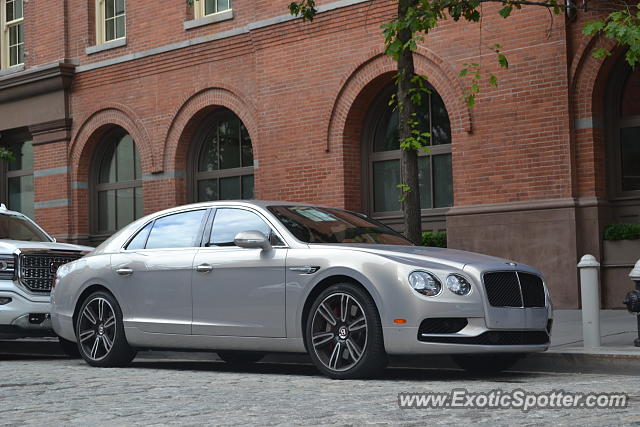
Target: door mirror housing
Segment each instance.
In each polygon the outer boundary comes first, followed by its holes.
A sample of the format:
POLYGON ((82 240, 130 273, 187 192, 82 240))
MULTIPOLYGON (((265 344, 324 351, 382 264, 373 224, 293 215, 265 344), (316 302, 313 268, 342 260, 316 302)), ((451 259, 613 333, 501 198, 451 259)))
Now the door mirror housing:
POLYGON ((234 242, 236 246, 244 248, 261 248, 264 250, 270 250, 271 246, 268 237, 259 231, 255 230, 251 230, 247 231, 244 231, 237 234, 234 239, 234 242))

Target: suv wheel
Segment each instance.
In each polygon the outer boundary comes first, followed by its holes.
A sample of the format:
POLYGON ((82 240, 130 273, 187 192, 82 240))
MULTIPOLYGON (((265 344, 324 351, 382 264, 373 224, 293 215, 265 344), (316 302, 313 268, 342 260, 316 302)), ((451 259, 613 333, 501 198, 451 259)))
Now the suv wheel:
POLYGON ((80 354, 88 364, 98 367, 108 367, 125 366, 135 357, 136 351, 130 347, 125 337, 121 310, 115 298, 110 293, 99 291, 88 296, 83 302, 76 321, 76 333, 80 354))

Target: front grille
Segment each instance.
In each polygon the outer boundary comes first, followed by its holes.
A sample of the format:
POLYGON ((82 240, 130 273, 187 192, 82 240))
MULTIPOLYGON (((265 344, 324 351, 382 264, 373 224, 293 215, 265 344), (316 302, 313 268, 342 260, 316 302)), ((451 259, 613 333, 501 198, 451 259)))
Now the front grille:
POLYGON ((461 344, 482 345, 541 345, 549 343, 549 335, 544 331, 488 331, 474 337, 460 337, 424 336, 419 336, 419 340, 425 342, 461 344))
POLYGON ((457 333, 469 324, 467 318, 429 318, 422 321, 419 328, 419 334, 444 334, 457 333))
POLYGON ((545 297, 544 288, 542 280, 539 276, 533 274, 522 272, 493 272, 489 273, 485 273, 483 277, 487 298, 491 306, 498 307, 545 307, 545 297))
POLYGON ((50 292, 55 274, 57 270, 60 266, 80 258, 83 255, 77 254, 66 254, 44 253, 30 254, 20 254, 19 265, 20 281, 28 290, 35 292, 50 292))

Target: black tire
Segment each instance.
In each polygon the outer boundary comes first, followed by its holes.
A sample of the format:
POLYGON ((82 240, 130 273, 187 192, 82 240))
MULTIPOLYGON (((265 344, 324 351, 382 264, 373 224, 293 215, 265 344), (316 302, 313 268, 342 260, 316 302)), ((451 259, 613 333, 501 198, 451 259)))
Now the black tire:
POLYGON ((467 354, 453 355, 452 358, 457 365, 466 371, 474 374, 483 375, 489 375, 499 373, 510 368, 524 356, 520 354, 504 353, 505 354, 498 353, 500 354, 467 354))
POLYGON ((124 331, 122 312, 118 303, 110 293, 103 291, 97 291, 89 296, 83 301, 76 320, 76 335, 78 343, 79 352, 82 357, 89 365, 97 367, 120 367, 128 365, 136 355, 137 351, 128 345, 124 331), (103 318, 99 318, 99 310, 96 310, 96 304, 103 304, 103 318), (88 315, 83 314, 89 305, 88 315), (92 324, 91 317, 97 321, 92 324), (94 334, 90 334, 92 327, 94 334))
POLYGON ((312 305, 308 314, 304 335, 306 346, 312 360, 320 372, 331 378, 340 379, 369 378, 380 374, 387 364, 387 357, 384 347, 382 327, 377 307, 369 294, 356 285, 349 283, 340 283, 331 286, 319 294, 312 305), (319 307, 332 307, 337 301, 340 305, 339 309, 331 308, 336 325, 330 324, 324 310, 318 311, 319 307), (342 309, 344 299, 346 309, 342 309), (317 341, 314 347, 314 337, 317 341))
POLYGON ((76 359, 81 357, 78 347, 77 343, 67 340, 61 337, 58 337, 59 343, 63 351, 69 358, 76 359))
POLYGON ((261 360, 266 354, 258 352, 240 351, 220 351, 222 352, 217 352, 218 356, 225 362, 232 365, 246 365, 250 364, 255 363, 261 360))

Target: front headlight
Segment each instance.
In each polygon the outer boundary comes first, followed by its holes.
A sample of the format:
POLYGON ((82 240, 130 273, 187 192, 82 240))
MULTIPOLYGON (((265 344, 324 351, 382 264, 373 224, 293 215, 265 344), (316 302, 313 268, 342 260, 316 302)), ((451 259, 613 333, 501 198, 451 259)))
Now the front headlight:
POLYGON ((432 297, 438 295, 441 291, 442 287, 440 282, 435 275, 427 272, 421 271, 415 271, 409 274, 409 282, 412 288, 417 292, 423 295, 432 297))
POLYGON ((16 257, 13 255, 0 255, 0 279, 9 280, 14 280, 16 275, 16 257))
POLYGON ((456 274, 451 274, 447 277, 446 282, 447 288, 452 292, 458 295, 463 295, 461 296, 468 295, 471 291, 471 285, 467 279, 463 276, 456 274))

